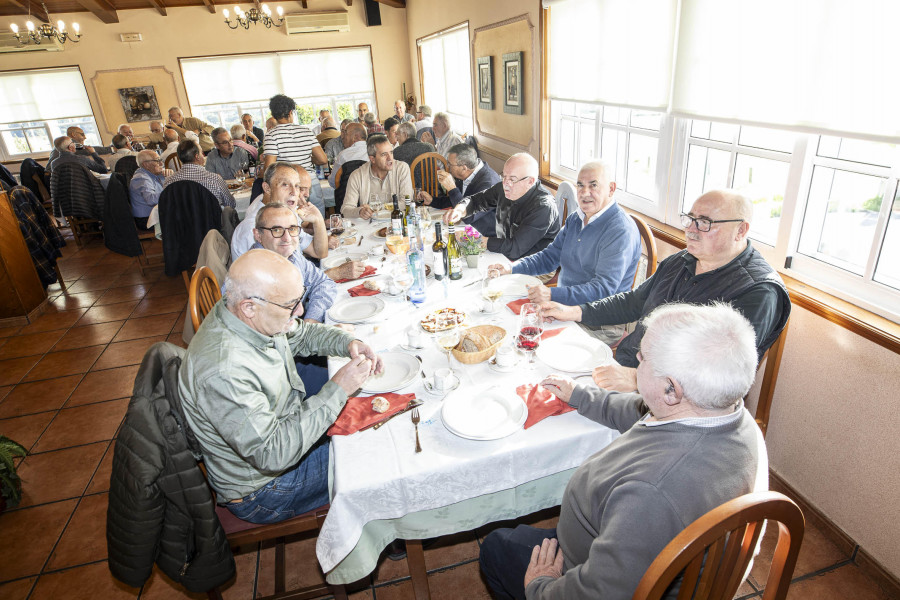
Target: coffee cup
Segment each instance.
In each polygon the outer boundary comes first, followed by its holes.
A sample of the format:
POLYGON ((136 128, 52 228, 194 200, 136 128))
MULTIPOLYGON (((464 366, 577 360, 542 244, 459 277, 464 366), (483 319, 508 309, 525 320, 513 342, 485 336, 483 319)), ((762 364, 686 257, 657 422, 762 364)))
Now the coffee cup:
POLYGON ((438 391, 443 391, 447 390, 452 386, 453 378, 453 374, 449 367, 435 370, 433 377, 434 385, 434 389, 438 391))
POLYGON ((510 367, 514 365, 516 361, 516 356, 513 348, 509 345, 502 345, 497 350, 495 354, 495 359, 497 366, 504 367, 510 367))
POLYGON ((384 246, 382 245, 377 245, 373 247, 372 247, 370 251, 371 254, 375 256, 382 256, 384 253, 384 246))
POLYGON ((407 331, 407 338, 409 346, 415 348, 420 348, 424 347, 424 336, 422 330, 416 325, 412 325, 407 331))

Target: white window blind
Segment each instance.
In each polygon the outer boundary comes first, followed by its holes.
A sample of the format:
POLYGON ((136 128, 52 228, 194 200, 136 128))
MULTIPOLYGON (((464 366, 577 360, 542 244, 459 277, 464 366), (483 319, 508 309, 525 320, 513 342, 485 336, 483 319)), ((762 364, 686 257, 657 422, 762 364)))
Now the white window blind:
POLYGON ((307 51, 278 54, 284 89, 283 93, 295 98, 332 96, 372 92, 374 88, 371 54, 369 47, 320 51, 307 51))
POLYGON ((551 99, 584 102, 599 102, 660 110, 666 110, 669 104, 678 0, 545 0, 544 4, 550 6, 548 92, 551 99))
POLYGON ((451 117, 451 126, 455 131, 471 132, 473 124, 471 76, 468 25, 467 23, 419 41, 424 93, 424 103, 430 106, 434 112, 447 112, 451 117))
POLYGON ((0 123, 43 121, 78 116, 93 115, 79 68, 69 68, 0 72, 0 123))

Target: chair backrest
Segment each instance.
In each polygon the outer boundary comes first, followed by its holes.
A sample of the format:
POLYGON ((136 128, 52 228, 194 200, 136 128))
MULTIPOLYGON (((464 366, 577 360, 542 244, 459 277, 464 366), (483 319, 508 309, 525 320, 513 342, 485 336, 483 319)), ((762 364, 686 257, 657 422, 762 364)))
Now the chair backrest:
POLYGON ((346 187, 350 176, 356 170, 369 161, 357 160, 355 161, 347 161, 339 168, 335 176, 336 189, 335 190, 335 210, 339 215, 341 210, 346 191, 346 187))
POLYGON ((176 171, 181 170, 182 164, 176 153, 172 152, 166 159, 164 164, 164 168, 169 169, 176 171))
POLYGON ((208 267, 204 266, 197 269, 192 275, 189 291, 189 309, 194 331, 198 330, 202 321, 221 297, 220 287, 213 271, 208 267))
POLYGON ((440 195, 440 190, 437 177, 437 171, 439 167, 447 171, 447 161, 444 156, 436 152, 429 152, 420 155, 414 159, 411 165, 411 169, 414 187, 422 189, 434 197, 440 195))
POLYGON ((636 588, 632 600, 657 600, 663 597, 671 584, 679 574, 684 574, 678 599, 699 598, 706 600, 732 600, 744 578, 758 545, 765 520, 778 525, 778 538, 762 600, 780 600, 785 598, 796 563, 804 532, 804 517, 795 503, 778 492, 758 492, 739 497, 713 509, 692 523, 672 540, 653 561, 636 588))
POLYGON ((635 275, 633 283, 633 288, 638 286, 655 272, 658 264, 658 251, 652 231, 645 221, 640 217, 632 213, 631 216, 637 226, 646 254, 641 256, 635 275))
MULTIPOLYGON (((167 276, 174 277, 183 271, 188 270, 196 263, 200 247, 209 229, 219 230, 222 222, 222 211, 217 199, 208 189, 196 181, 180 180, 171 183, 165 187, 160 195, 158 212, 160 221, 165 261, 165 271, 167 276)), ((189 284, 189 274, 185 278, 186 289, 189 284)))
POLYGON ((556 197, 557 207, 561 222, 564 222, 577 206, 577 194, 574 186, 570 182, 564 181, 559 185, 556 197))
POLYGON ((45 185, 41 177, 36 173, 32 173, 32 179, 36 186, 39 191, 42 202, 46 204, 52 202, 50 194, 45 185))
POLYGON ((475 151, 479 159, 480 157, 480 153, 478 143, 476 138, 472 135, 466 135, 463 142, 472 147, 475 151))

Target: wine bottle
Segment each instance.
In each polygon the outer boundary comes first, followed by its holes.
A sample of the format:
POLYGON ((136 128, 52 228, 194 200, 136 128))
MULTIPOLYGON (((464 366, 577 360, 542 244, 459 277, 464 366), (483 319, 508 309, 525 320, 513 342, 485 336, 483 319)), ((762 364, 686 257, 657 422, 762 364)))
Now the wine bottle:
POLYGON ((458 280, 462 278, 462 256, 455 234, 455 225, 451 223, 448 227, 448 232, 447 253, 448 259, 447 268, 450 280, 458 280))
POLYGON ((437 281, 443 280, 448 270, 448 259, 447 244, 443 243, 441 232, 441 223, 437 221, 434 225, 435 229, 435 241, 432 247, 434 253, 433 272, 434 276, 437 281))
POLYGON ((395 193, 392 197, 394 209, 391 214, 391 235, 405 235, 404 213, 399 209, 399 197, 395 193))

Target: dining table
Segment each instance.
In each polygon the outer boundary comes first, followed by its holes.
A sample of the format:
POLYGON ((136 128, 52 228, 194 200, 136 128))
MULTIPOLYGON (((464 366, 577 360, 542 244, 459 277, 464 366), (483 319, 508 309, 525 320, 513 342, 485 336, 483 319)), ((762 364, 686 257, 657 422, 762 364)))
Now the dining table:
MULTIPOLYGON (((417 425, 407 412, 388 420, 383 426, 331 437, 329 484, 331 503, 317 540, 316 554, 329 584, 348 584, 371 574, 384 548, 395 539, 406 540, 409 567, 416 598, 430 598, 422 540, 470 530, 492 522, 516 518, 559 504, 568 481, 577 466, 617 438, 619 434, 572 411, 546 418, 525 428, 520 386, 538 384, 548 373, 565 373, 590 386, 590 367, 613 358, 610 349, 572 323, 545 323, 544 335, 556 334, 539 345, 533 364, 523 355, 514 366, 498 367, 493 360, 466 365, 447 355, 431 335, 421 330, 420 320, 433 311, 449 307, 466 313, 465 326, 493 325, 507 332, 503 344, 513 345, 518 317, 506 304, 526 296, 525 285, 537 281, 525 276, 509 275, 498 278, 505 295, 492 306, 481 297, 482 278, 489 264, 509 261, 502 255, 486 252, 479 256, 477 267, 464 267, 460 280, 426 278, 426 300, 416 307, 403 292, 392 295, 394 278, 403 269, 404 255, 391 255, 378 231, 390 225, 384 210, 378 219, 345 219, 344 243, 321 262, 323 267, 357 259, 376 270, 366 279, 379 283, 381 293, 351 298, 348 291, 364 282, 359 280, 338 283, 338 295, 326 317, 326 323, 352 323, 355 335, 381 355, 387 373, 402 373, 381 383, 370 377, 356 396, 375 396, 388 391, 413 395, 421 403, 417 425), (494 430, 477 428, 497 415, 498 405, 509 412, 494 430), (443 390, 435 389, 436 370, 449 368, 453 371, 443 390)), ((349 359, 330 357, 329 376, 349 359)), ((424 253, 425 264, 432 267, 435 257, 427 241, 424 253)), ((441 213, 432 209, 425 212, 436 221, 441 213)))

